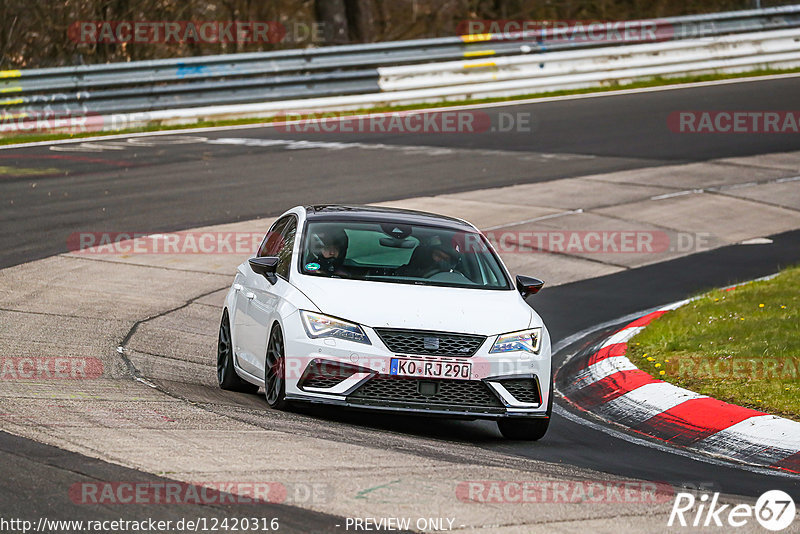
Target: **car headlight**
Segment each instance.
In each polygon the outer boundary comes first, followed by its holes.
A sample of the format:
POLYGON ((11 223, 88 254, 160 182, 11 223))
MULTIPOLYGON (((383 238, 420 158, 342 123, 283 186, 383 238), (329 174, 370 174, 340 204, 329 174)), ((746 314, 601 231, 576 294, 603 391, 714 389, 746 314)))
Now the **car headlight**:
POLYGON ((491 349, 489 354, 523 351, 536 354, 539 352, 542 329, 540 326, 532 329, 499 335, 491 349))
POLYGON ((370 341, 363 329, 357 324, 348 322, 321 314, 301 310, 300 314, 304 328, 309 338, 337 338, 371 345, 370 341))

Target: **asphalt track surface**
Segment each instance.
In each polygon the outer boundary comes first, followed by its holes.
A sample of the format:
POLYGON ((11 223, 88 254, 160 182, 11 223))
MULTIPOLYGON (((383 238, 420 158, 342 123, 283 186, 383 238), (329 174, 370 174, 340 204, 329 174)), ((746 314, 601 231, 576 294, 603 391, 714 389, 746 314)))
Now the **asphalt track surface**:
MULTIPOLYGON (((234 497, 223 493, 218 496, 225 504, 124 504, 124 511, 118 506, 81 503, 78 497, 74 501, 69 491, 78 485, 113 480, 155 485, 170 482, 169 479, 112 464, 11 435, 0 431, 0 463, 3 467, 4 484, 0 485, 0 511, 4 520, 15 519, 31 521, 35 527, 42 518, 51 521, 91 520, 95 521, 138 520, 172 521, 173 525, 182 520, 197 521, 204 517, 208 526, 213 519, 258 517, 269 519, 278 518, 281 532, 317 532, 324 533, 342 531, 335 526, 345 521, 341 518, 284 505, 267 503, 252 504, 246 503, 230 504, 234 497)), ((71 529, 45 529, 41 532, 74 531, 71 529)), ((5 530, 17 532, 22 529, 5 530)))
POLYGON ((689 135, 672 133, 666 124, 669 113, 686 110, 795 110, 800 87, 799 77, 481 109, 498 128, 501 114, 520 114, 530 118, 534 128, 503 132, 402 134, 370 133, 292 133, 269 128, 247 129, 184 135, 200 138, 297 139, 349 143, 352 147, 339 151, 207 143, 169 144, 169 138, 154 139, 152 143, 98 142, 93 149, 50 150, 47 146, 0 150, 0 268, 66 251, 68 235, 81 231, 163 232, 276 215, 298 203, 364 203, 454 192, 727 157, 755 155, 799 149, 796 134, 689 135), (403 152, 404 147, 445 147, 451 152, 432 156, 431 151, 403 152), (364 149, 352 144, 388 145, 391 149, 364 149))
MULTIPOLYGON (((64 252, 69 233, 84 230, 167 231, 274 215, 291 205, 314 202, 370 202, 686 162, 797 150, 796 135, 759 135, 699 136, 671 134, 665 120, 672 111, 704 109, 753 110, 795 109, 800 88, 800 78, 785 79, 488 109, 487 114, 532 112, 536 122, 535 132, 447 135, 326 134, 323 141, 451 148, 454 152, 433 162, 426 155, 359 148, 332 151, 201 143, 126 147, 120 150, 58 152, 40 147, 0 151, 3 166, 52 170, 43 176, 1 175, 0 268, 64 252), (482 171, 466 174, 459 164, 469 152, 498 151, 484 154, 482 171), (593 157, 514 161, 509 153, 528 154, 554 153, 593 157)), ((532 300, 557 341, 596 324, 685 297, 696 291, 765 275, 800 261, 800 231, 776 236, 772 245, 733 246, 633 270, 544 290, 532 300)), ((698 485, 731 494, 756 496, 768 489, 782 489, 800 498, 800 479, 751 473, 734 466, 723 467, 628 442, 555 415, 548 437, 539 443, 503 442, 490 423, 446 421, 436 425, 419 424, 419 418, 393 417, 381 426, 395 431, 460 442, 545 461, 591 468, 623 477, 636 477, 684 486, 698 485)), ((90 478, 148 480, 154 476, 130 471, 107 473, 124 469, 0 433, 0 454, 6 480, 2 509, 33 517, 55 512, 71 518, 82 509, 69 501, 58 485, 75 482, 74 472, 90 478)), ((201 134, 206 138, 315 139, 311 134, 292 134, 267 128, 201 134)), ((297 525, 327 527, 335 518, 287 507, 278 515, 297 525)), ((316 416, 374 428, 366 415, 319 412, 316 416)), ((171 517, 179 511, 147 509, 149 515, 171 517)))

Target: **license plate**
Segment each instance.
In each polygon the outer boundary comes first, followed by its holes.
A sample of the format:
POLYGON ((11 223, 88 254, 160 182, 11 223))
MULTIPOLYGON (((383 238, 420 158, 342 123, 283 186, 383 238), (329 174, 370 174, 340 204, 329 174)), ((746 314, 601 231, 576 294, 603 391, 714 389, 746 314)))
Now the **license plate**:
POLYGON ((471 363, 470 363, 424 360, 420 359, 398 358, 391 358, 390 375, 397 376, 433 378, 469 379, 471 375, 471 363))

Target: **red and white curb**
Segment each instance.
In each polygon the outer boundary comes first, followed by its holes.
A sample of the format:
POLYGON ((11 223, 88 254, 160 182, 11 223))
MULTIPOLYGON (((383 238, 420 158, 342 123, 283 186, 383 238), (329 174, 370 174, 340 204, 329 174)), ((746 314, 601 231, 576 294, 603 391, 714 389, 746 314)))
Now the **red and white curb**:
POLYGON ((659 380, 639 369, 626 357, 627 342, 654 319, 688 302, 682 301, 648 314, 630 323, 605 340, 597 350, 563 368, 569 375, 560 378, 562 395, 570 404, 583 411, 590 412, 609 422, 618 424, 640 433, 663 440, 673 445, 715 456, 800 474, 800 422, 794 421, 720 401, 659 380))

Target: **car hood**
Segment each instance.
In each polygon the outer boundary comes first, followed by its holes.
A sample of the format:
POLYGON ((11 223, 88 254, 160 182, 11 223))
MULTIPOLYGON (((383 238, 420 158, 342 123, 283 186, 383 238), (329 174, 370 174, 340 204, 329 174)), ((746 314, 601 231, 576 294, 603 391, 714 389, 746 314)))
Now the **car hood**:
POLYGON ((541 321, 515 290, 487 290, 414 285, 303 276, 298 288, 316 305, 321 313, 373 327, 384 327, 493 335, 525 329, 531 325, 532 316, 539 325, 541 321))

